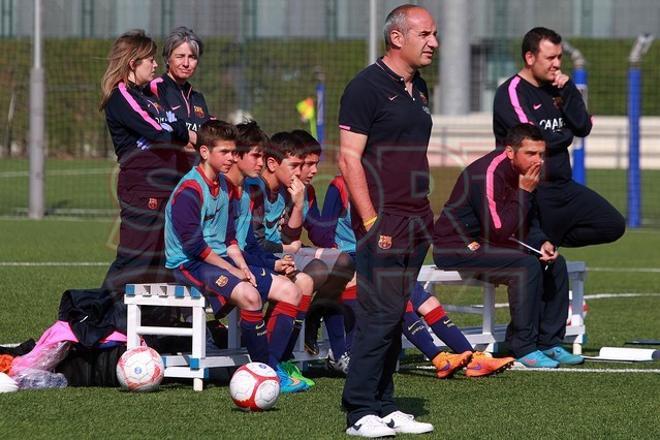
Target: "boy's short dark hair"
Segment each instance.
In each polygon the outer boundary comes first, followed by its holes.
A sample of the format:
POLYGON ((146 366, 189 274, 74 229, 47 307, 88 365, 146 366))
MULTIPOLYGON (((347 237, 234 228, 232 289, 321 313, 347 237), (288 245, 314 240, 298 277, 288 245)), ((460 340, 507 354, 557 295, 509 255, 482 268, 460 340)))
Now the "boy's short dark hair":
POLYGON ((195 147, 198 151, 201 146, 204 145, 210 148, 214 145, 216 141, 237 141, 239 133, 234 125, 224 121, 218 120, 209 120, 202 125, 198 133, 198 141, 195 147))
POLYGON ((505 140, 505 145, 510 146, 516 151, 521 147, 524 140, 541 141, 545 141, 545 140, 541 131, 537 126, 527 123, 521 123, 511 128, 507 133, 505 140))
POLYGON ((561 36, 554 31, 550 29, 542 27, 535 27, 526 33, 522 42, 522 50, 521 54, 524 62, 526 53, 530 52, 537 55, 542 40, 548 40, 554 44, 560 44, 562 40, 561 36))
POLYGON ((253 148, 256 146, 259 151, 264 151, 267 147, 270 141, 269 137, 267 135, 259 126, 256 121, 250 120, 236 125, 239 135, 237 141, 237 153, 241 158, 253 148))
POLYGON ((301 142, 305 149, 305 154, 316 154, 320 156, 322 152, 322 147, 318 141, 313 135, 306 131, 300 129, 296 129, 290 133, 297 138, 301 142))
POLYGON ((303 158, 306 154, 304 146, 296 136, 289 132, 279 132, 272 135, 269 143, 264 152, 265 159, 274 158, 279 163, 288 156, 303 158))

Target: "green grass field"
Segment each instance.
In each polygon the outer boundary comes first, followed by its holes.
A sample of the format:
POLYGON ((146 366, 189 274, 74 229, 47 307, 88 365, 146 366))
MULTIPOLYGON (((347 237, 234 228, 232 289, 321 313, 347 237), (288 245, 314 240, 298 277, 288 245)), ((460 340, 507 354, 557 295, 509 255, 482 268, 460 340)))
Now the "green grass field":
MULTIPOLYGON (((436 433, 426 438, 658 438, 660 434, 660 375, 656 372, 613 373, 606 369, 658 370, 660 362, 628 364, 590 362, 576 369, 597 368, 603 372, 537 372, 509 371, 492 378, 473 380, 460 376, 446 382, 435 379, 431 371, 414 367, 426 364, 415 350, 409 350, 402 372, 396 375, 397 394, 401 407, 435 424, 436 433)), ((282 396, 273 411, 261 414, 245 414, 233 408, 225 383, 212 384, 202 393, 193 392, 190 382, 169 383, 156 393, 143 395, 98 388, 31 391, 0 395, 0 430, 6 438, 153 438, 343 438, 344 417, 339 404, 343 382, 342 378, 319 376, 316 388, 303 394, 282 396)), ((0 218, 0 290, 2 297, 0 312, 0 343, 19 342, 38 335, 55 320, 61 292, 69 288, 98 286, 114 253, 106 244, 114 226, 111 221, 49 219, 42 221, 0 218), (8 263, 99 262, 101 266, 15 266, 8 263)), ((632 338, 660 338, 660 273, 659 232, 651 230, 629 231, 618 243, 564 252, 571 259, 585 260, 591 268, 586 285, 587 293, 639 293, 645 296, 590 300, 586 322, 588 333, 587 354, 596 354, 601 346, 621 346, 632 338)), ((481 295, 473 289, 440 289, 440 300, 447 303, 475 303, 481 295)), ((454 321, 463 326, 475 323, 475 317, 454 314, 454 321)), ((507 310, 500 310, 497 322, 507 322, 507 310)), ((498 291, 498 302, 505 301, 505 291, 498 291)))

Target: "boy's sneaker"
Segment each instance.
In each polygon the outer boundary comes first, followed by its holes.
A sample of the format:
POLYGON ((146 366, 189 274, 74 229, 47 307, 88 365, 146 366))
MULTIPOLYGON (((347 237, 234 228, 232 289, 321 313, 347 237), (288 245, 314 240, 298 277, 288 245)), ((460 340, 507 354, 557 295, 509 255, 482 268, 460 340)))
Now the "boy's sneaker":
POLYGON ((513 366, 515 359, 511 357, 495 358, 487 353, 478 351, 473 353, 471 361, 467 366, 465 375, 469 377, 481 377, 499 373, 513 366))
POLYGON ((328 369, 341 373, 345 375, 347 374, 350 361, 350 357, 348 353, 344 353, 339 359, 335 361, 331 352, 330 351, 327 361, 327 365, 328 369))
POLYGON ((304 391, 310 388, 306 383, 298 379, 293 378, 288 375, 284 370, 281 365, 277 365, 276 371, 280 384, 280 393, 294 393, 304 391))
POLYGON ((570 365, 576 365, 584 363, 584 357, 580 355, 576 355, 569 352, 561 346, 556 346, 546 350, 543 350, 543 354, 556 361, 561 364, 570 365))
POLYGON ((446 352, 442 352, 435 356, 432 360, 433 365, 436 367, 436 373, 437 377, 443 379, 452 377, 456 372, 466 366, 470 360, 473 353, 469 351, 466 351, 460 354, 451 354, 446 352))
POLYGON ((382 419, 375 415, 366 415, 361 418, 351 426, 347 428, 346 435, 365 437, 369 438, 390 437, 395 436, 397 431, 386 425, 382 419))
POLYGON ((400 411, 396 411, 382 418, 383 423, 388 427, 393 429, 396 433, 411 434, 419 434, 431 432, 434 430, 433 424, 415 421, 414 416, 413 415, 404 413, 400 411))
POLYGON ((305 383, 310 387, 315 386, 315 382, 311 379, 304 376, 299 368, 296 363, 288 361, 284 362, 281 362, 280 365, 285 372, 292 378, 299 380, 305 383))
POLYGON ((517 359, 517 362, 528 368, 556 368, 560 365, 558 362, 550 358, 540 351, 537 350, 517 359))
POLYGON ((306 340, 304 344, 304 350, 309 354, 313 356, 318 356, 320 353, 320 349, 318 344, 317 341, 307 340, 306 340))

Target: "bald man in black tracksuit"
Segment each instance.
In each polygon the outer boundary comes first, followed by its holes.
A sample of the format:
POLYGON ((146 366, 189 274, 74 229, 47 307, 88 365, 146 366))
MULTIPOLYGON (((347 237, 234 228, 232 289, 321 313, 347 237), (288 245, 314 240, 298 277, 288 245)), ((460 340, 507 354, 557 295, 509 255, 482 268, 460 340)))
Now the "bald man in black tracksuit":
POLYGON ((559 70, 561 59, 561 37, 553 31, 545 28, 534 28, 524 36, 522 53, 525 65, 519 73, 510 78, 497 89, 494 102, 493 126, 497 148, 504 148, 503 142, 508 130, 519 123, 531 123, 541 128, 547 143, 544 177, 537 190, 541 227, 555 244, 567 247, 577 247, 612 242, 621 237, 625 230, 625 221, 621 214, 606 200, 594 191, 572 180, 572 173, 568 148, 572 143, 575 136, 586 137, 592 129, 592 122, 581 95, 572 81, 559 70))

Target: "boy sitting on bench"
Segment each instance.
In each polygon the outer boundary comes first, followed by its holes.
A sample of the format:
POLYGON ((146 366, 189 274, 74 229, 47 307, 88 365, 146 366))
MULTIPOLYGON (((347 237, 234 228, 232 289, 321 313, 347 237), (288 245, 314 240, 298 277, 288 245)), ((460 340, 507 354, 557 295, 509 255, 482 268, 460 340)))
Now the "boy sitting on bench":
POLYGON ((198 150, 200 157, 200 164, 185 175, 175 188, 167 204, 165 224, 166 267, 173 270, 174 277, 181 283, 196 286, 204 295, 217 315, 226 303, 235 304, 240 310, 240 326, 251 360, 267 363, 277 371, 282 393, 302 391, 308 388, 304 382, 292 380, 279 366, 291 334, 296 311, 301 298, 301 291, 287 277, 276 275, 268 269, 248 266, 235 238, 235 230, 229 195, 225 179, 221 174, 227 172, 236 161, 236 141, 238 134, 235 126, 219 120, 212 120, 203 124, 199 132, 198 150), (263 301, 267 298, 277 301, 276 309, 281 309, 269 344, 262 311, 263 301))

